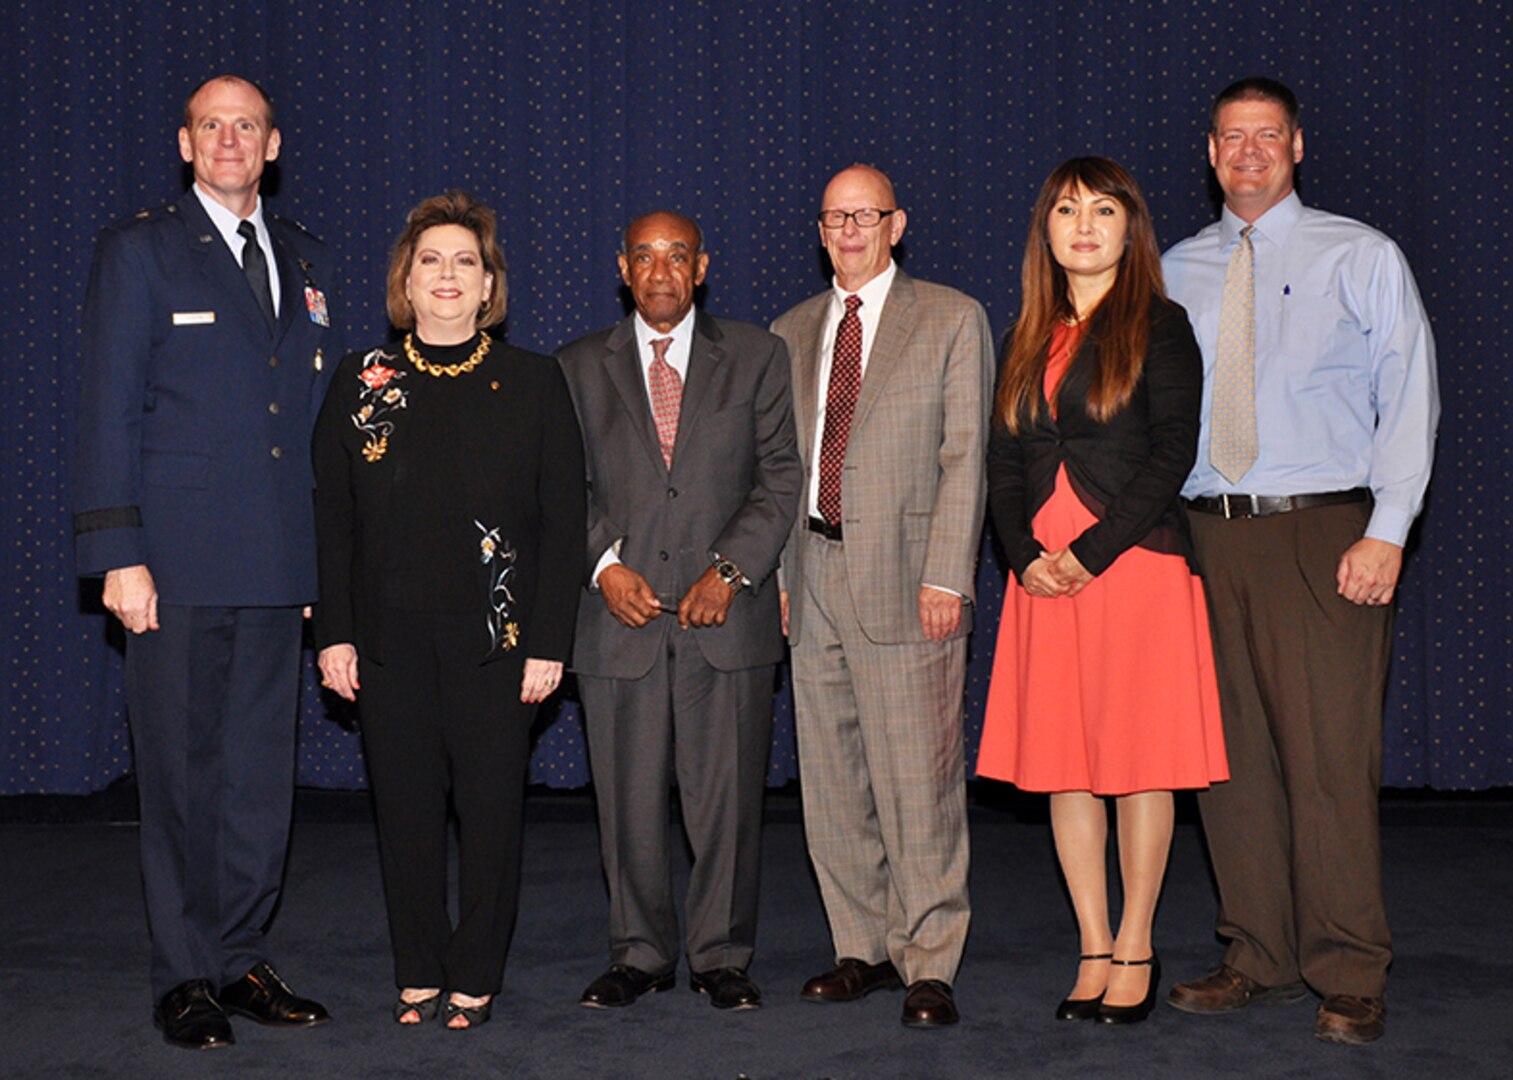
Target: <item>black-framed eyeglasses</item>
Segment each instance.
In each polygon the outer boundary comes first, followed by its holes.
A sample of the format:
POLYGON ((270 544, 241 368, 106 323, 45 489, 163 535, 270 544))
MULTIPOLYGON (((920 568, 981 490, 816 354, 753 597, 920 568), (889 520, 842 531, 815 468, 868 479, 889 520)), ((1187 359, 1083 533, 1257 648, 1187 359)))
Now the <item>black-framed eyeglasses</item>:
POLYGON ((817 218, 821 225, 828 229, 839 229, 845 226, 847 219, 852 219, 859 228, 874 228, 881 224, 884 218, 896 212, 896 209, 863 208, 853 211, 845 211, 837 209, 823 210, 818 213, 817 218))

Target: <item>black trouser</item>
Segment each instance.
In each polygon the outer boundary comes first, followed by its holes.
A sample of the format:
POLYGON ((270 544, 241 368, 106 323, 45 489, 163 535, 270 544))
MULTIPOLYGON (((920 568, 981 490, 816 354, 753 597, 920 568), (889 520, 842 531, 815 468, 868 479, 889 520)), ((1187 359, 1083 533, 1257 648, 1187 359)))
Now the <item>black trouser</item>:
POLYGON ((523 790, 530 728, 537 707, 519 701, 524 658, 517 653, 480 665, 481 624, 473 614, 385 612, 384 665, 359 659, 360 703, 365 754, 375 802, 386 903, 395 962, 396 986, 440 987, 475 997, 498 992, 518 908, 523 790), (449 792, 459 824, 459 916, 454 929, 447 911, 447 801, 449 792))

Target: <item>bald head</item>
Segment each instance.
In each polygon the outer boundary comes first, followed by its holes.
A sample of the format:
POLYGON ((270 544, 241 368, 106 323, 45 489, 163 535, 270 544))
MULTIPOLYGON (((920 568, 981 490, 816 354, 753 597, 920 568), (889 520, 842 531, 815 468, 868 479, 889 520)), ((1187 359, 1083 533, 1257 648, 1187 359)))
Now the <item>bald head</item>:
POLYGON ((194 88, 184 102, 184 127, 188 128, 192 127, 195 100, 202 92, 217 86, 227 85, 245 88, 253 92, 261 101, 265 111, 265 123, 267 128, 271 130, 275 128, 274 107, 270 97, 263 88, 251 80, 229 73, 210 77, 194 88))
POLYGON ((622 254, 628 253, 630 249, 632 232, 653 226, 685 231, 693 236, 693 252, 697 254, 703 251, 703 241, 702 230, 694 220, 677 212, 664 210, 656 210, 634 219, 627 227, 622 239, 622 254))
POLYGON ((882 171, 870 165, 855 164, 836 174, 825 188, 820 212, 839 211, 849 214, 868 209, 884 211, 881 221, 869 227, 859 226, 850 216, 838 228, 819 224, 821 240, 829 255, 838 285, 847 292, 853 292, 886 271, 891 263, 891 250, 902 237, 907 219, 905 212, 899 208, 892 182, 882 171))
POLYGON ((833 177, 827 186, 822 204, 826 209, 830 206, 829 199, 833 188, 839 185, 865 184, 878 193, 878 197, 884 200, 875 204, 878 208, 884 209, 896 207, 897 201, 894 187, 889 177, 876 167, 862 163, 856 163, 842 170, 833 177))

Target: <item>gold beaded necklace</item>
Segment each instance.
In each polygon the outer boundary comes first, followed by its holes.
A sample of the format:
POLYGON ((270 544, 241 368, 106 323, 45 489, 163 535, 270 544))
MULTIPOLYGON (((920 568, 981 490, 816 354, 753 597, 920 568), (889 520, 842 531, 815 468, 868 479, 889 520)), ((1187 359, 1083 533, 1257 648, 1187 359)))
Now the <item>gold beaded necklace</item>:
POLYGON ((418 371, 437 377, 444 375, 454 378, 475 369, 489 351, 491 343, 490 335, 486 332, 482 332, 478 346, 468 359, 462 362, 444 366, 434 365, 425 360, 414 347, 413 334, 407 334, 404 339, 403 347, 408 359, 418 371))

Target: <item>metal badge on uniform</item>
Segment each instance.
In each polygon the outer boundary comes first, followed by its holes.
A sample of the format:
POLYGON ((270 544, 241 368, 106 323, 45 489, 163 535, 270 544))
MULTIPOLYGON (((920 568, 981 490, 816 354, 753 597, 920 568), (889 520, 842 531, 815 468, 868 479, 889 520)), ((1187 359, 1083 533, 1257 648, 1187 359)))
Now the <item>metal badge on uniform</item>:
POLYGON ((319 373, 323 368, 323 353, 321 349, 317 349, 314 356, 314 370, 319 373))
POLYGON ((216 320, 216 313, 212 311, 188 311, 184 312, 174 312, 172 316, 173 325, 178 326, 201 325, 213 324, 216 320))
POLYGON ((304 290, 309 316, 312 322, 329 328, 330 322, 326 299, 323 292, 311 285, 307 285, 304 290))

